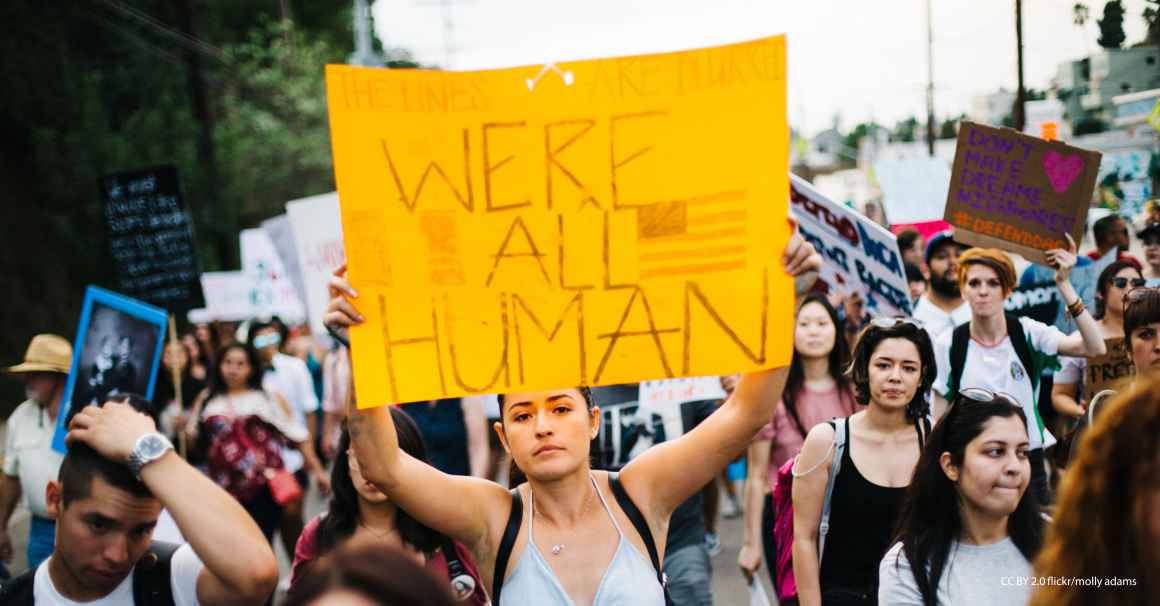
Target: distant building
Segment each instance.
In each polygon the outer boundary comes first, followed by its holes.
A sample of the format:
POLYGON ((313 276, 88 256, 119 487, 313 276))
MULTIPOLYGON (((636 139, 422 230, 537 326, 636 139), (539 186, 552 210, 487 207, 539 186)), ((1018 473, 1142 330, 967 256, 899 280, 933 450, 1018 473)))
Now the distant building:
POLYGON ((1016 96, 1015 92, 1001 88, 996 92, 974 96, 971 101, 970 107, 967 113, 968 119, 975 122, 997 126, 1001 125, 1004 119, 1011 114, 1016 96))
POLYGON ((1160 88, 1121 95, 1113 97, 1113 104, 1115 108, 1113 123, 1116 127, 1133 127, 1139 125, 1147 124, 1149 117, 1160 102, 1160 88))
POLYGON ((1073 124, 1086 119, 1100 120, 1111 126, 1116 118, 1115 97, 1126 94, 1160 88, 1160 47, 1148 46, 1124 49, 1103 50, 1087 58, 1063 63, 1059 66, 1055 83, 1059 91, 1059 97, 1066 103, 1066 116, 1073 124))

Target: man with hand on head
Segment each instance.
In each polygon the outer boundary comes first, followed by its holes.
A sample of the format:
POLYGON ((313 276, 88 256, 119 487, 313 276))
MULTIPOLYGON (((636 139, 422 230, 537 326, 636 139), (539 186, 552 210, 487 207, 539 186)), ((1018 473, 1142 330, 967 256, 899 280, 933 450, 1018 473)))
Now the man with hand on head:
POLYGON ((88 406, 72 419, 67 440, 69 447, 57 480, 49 483, 45 494, 49 515, 56 520, 56 551, 45 562, 0 586, 0 605, 69 606, 190 605, 227 606, 263 603, 274 590, 278 577, 277 562, 262 533, 239 503, 212 481, 178 456, 166 438, 157 432, 153 420, 124 403, 109 402, 103 407, 88 406), (162 507, 171 514, 189 544, 178 546, 150 541, 162 507))

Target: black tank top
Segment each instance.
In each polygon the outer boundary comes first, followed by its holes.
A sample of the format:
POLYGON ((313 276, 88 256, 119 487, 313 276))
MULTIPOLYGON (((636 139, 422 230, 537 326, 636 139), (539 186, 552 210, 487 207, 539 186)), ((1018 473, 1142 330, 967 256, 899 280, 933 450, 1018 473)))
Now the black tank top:
POLYGON ((876 603, 878 582, 879 564, 889 547, 906 487, 890 488, 871 483, 859 472, 851 457, 853 439, 850 421, 847 417, 847 445, 843 453, 841 467, 835 482, 831 503, 830 526, 820 571, 820 582, 823 595, 829 590, 840 589, 866 595, 871 598, 869 603, 876 603))

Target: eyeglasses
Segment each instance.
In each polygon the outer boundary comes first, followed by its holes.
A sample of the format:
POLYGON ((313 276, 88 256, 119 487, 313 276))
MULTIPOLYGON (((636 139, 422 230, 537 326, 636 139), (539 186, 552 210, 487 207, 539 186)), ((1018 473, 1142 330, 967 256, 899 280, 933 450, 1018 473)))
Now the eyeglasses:
POLYGON ((979 403, 988 403, 996 401, 1003 401, 1017 408, 1021 408, 1014 397, 1006 393, 993 391, 983 388, 968 388, 962 389, 958 392, 959 396, 955 401, 960 402, 964 400, 979 403))
POLYGON ((903 324, 910 325, 920 329, 924 328, 923 324, 916 319, 903 317, 878 317, 870 319, 870 324, 878 328, 887 329, 894 328, 903 324))
POLYGON ((1136 278, 1116 277, 1111 280, 1112 285, 1119 289, 1123 289, 1130 284, 1134 288, 1139 288, 1145 286, 1148 281, 1142 278, 1136 278))

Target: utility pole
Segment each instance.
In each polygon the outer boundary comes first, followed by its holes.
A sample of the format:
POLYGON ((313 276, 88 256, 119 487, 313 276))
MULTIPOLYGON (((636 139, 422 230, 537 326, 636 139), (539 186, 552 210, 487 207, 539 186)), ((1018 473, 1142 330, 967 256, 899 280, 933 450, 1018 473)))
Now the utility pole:
POLYGON ((355 50, 348 59, 348 64, 371 67, 380 67, 384 65, 383 58, 374 51, 371 33, 371 20, 370 9, 366 0, 354 0, 354 9, 352 14, 355 50))
POLYGON ((926 0, 927 24, 927 34, 928 81, 926 94, 927 112, 927 136, 928 152, 931 157, 935 157, 935 122, 934 99, 933 60, 933 37, 932 14, 932 4, 931 0, 926 0))
POLYGON ((1023 40, 1022 21, 1022 0, 1015 0, 1017 49, 1017 92, 1012 114, 1013 122, 1013 127, 1016 131, 1023 132, 1025 125, 1025 103, 1026 93, 1024 83, 1023 40))

